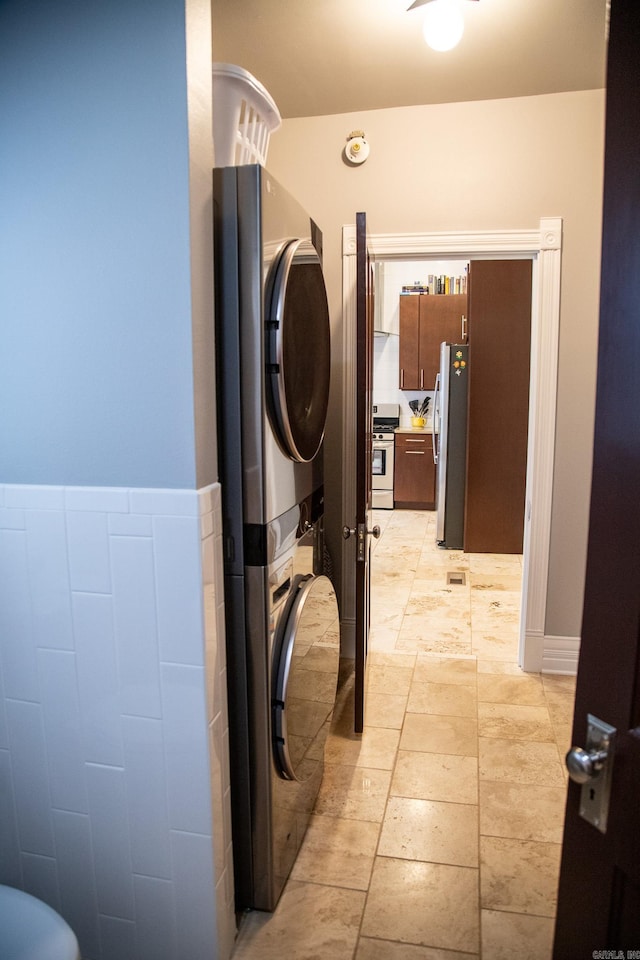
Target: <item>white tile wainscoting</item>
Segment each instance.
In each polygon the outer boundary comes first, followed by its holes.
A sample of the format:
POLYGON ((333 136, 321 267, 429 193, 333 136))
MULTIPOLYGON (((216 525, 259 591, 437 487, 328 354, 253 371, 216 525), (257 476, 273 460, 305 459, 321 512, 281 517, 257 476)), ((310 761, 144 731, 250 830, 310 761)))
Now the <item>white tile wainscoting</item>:
POLYGON ((223 960, 230 955, 234 933, 221 549, 221 516, 218 484, 199 491, 144 489, 0 485, 0 882, 20 887, 48 902, 66 918, 78 936, 84 960, 223 960))

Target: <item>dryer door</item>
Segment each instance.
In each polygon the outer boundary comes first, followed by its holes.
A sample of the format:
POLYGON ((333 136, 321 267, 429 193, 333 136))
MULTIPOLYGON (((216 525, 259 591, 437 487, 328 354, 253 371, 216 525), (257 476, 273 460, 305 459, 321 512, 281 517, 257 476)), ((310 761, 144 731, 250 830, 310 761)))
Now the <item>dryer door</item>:
POLYGON ((302 781, 308 778, 323 755, 330 717, 335 701, 339 661, 339 616, 335 592, 329 578, 310 576, 300 581, 282 631, 274 672, 275 684, 273 704, 275 755, 278 772, 286 779, 302 781))
POLYGON ((292 459, 301 462, 313 460, 323 439, 328 404, 330 368, 330 333, 327 297, 321 263, 315 248, 310 240, 294 240, 287 244, 271 269, 266 298, 267 382, 269 386, 269 411, 271 423, 284 453, 292 459))

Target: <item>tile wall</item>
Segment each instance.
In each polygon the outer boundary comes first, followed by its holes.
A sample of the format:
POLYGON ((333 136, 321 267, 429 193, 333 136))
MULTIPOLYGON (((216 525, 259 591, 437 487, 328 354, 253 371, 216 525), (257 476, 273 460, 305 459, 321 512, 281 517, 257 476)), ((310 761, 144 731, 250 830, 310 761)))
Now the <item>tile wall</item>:
POLYGON ((199 960, 229 957, 234 933, 221 563, 221 517, 218 485, 201 491, 0 485, 0 882, 26 889, 58 910, 76 931, 84 960, 199 960))

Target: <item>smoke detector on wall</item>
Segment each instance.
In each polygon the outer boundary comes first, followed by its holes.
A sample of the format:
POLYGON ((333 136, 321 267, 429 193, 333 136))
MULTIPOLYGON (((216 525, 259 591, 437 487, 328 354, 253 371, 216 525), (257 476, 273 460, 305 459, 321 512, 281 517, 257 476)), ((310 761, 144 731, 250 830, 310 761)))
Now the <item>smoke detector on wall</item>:
POLYGON ((370 148, 364 136, 364 131, 357 130, 351 132, 348 136, 346 145, 344 149, 344 157, 350 163, 356 165, 363 163, 369 155, 370 148))

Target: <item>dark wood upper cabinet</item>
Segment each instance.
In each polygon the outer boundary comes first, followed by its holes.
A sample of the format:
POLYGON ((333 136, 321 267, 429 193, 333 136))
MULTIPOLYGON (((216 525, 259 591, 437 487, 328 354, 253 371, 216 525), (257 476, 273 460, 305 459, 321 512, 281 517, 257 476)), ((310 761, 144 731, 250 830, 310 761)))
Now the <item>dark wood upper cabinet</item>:
POLYGON ((420 388, 419 345, 420 334, 419 330, 420 320, 419 310, 421 297, 417 295, 405 295, 400 297, 399 316, 399 388, 415 390, 420 388))
POLYGON ((399 346, 400 388, 407 390, 433 390, 439 367, 440 344, 444 341, 456 343, 466 342, 463 338, 466 326, 467 294, 434 295, 428 294, 407 294, 400 296, 399 319, 399 346))

